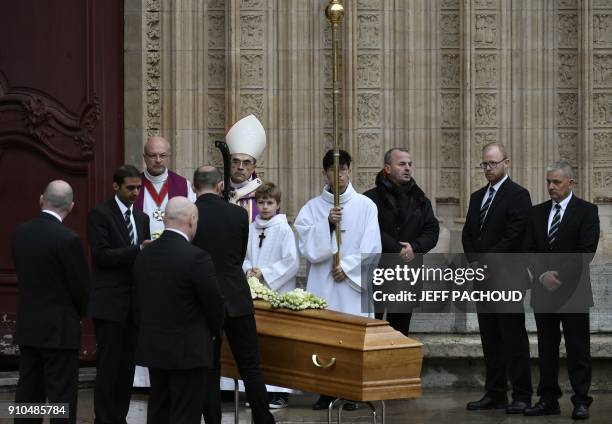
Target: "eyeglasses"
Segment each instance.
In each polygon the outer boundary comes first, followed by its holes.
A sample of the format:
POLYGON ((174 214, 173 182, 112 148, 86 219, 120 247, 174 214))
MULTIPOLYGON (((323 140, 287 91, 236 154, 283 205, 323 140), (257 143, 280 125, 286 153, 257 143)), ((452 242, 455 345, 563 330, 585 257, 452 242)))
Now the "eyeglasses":
POLYGON ((495 169, 501 163, 507 160, 507 158, 505 158, 499 161, 494 161, 482 162, 478 165, 483 169, 488 169, 486 168, 495 169))
POLYGON ((250 167, 254 165, 254 162, 248 159, 244 160, 234 159, 232 159, 232 165, 240 167, 250 167))
POLYGON ((149 159, 156 160, 154 159, 160 160, 164 160, 168 158, 169 158, 170 155, 165 153, 159 154, 149 154, 147 153, 143 155, 149 159))

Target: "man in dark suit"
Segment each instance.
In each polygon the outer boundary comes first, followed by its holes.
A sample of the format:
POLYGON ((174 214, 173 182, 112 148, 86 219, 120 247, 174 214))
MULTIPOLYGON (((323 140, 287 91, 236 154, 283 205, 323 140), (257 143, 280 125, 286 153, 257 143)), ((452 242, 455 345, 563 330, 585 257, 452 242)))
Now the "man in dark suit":
MULTIPOLYGON (((514 253, 519 252, 531 203, 530 195, 526 189, 510 180, 507 174, 509 161, 505 148, 501 143, 490 143, 483 147, 481 167, 489 184, 471 195, 468 212, 462 234, 462 239, 464 251, 469 261, 481 261, 486 254, 514 253)), ((524 313, 521 305, 520 310, 513 313, 488 313, 482 305, 477 305, 478 320, 486 369, 485 394, 481 399, 467 404, 467 410, 506 409, 506 413, 512 414, 523 413, 525 409, 531 406, 532 389, 529 359, 529 343, 525 325, 524 313), (507 405, 507 383, 508 377, 512 384, 512 403, 507 405)), ((498 269, 497 278, 492 274, 490 282, 500 284, 500 280, 504 278, 504 272, 498 269)))
POLYGON ((17 386, 15 401, 19 403, 34 402, 69 403, 69 416, 67 422, 76 423, 80 339, 81 335, 80 321, 86 311, 89 286, 89 271, 79 236, 61 223, 74 207, 72 187, 64 181, 58 180, 49 183, 40 198, 41 214, 36 218, 17 227, 12 244, 19 294, 15 341, 20 347, 19 380, 17 386))
POLYGON ((524 251, 540 255, 530 255, 528 263, 533 277, 532 286, 532 300, 537 328, 540 375, 540 381, 537 393, 541 398, 534 407, 526 410, 524 415, 555 415, 560 413, 558 400, 562 394, 558 382, 559 362, 560 326, 562 326, 566 346, 569 378, 575 395, 571 399, 574 405, 572 419, 585 419, 589 417, 589 407, 593 399, 588 395, 591 381, 590 333, 589 308, 594 305, 590 281, 589 265, 597 248, 599 237, 599 222, 597 206, 579 198, 572 193, 575 182, 572 168, 566 161, 559 161, 548 167, 546 181, 551 200, 533 207, 529 216, 524 251))
POLYGON ((190 243, 196 232, 198 220, 198 210, 186 197, 178 196, 169 200, 165 210, 164 223, 165 229, 160 238, 139 255, 134 266, 137 302, 136 317, 139 329, 136 362, 140 365, 149 367, 151 390, 147 412, 148 424, 191 423, 200 424, 202 411, 202 401, 205 397, 205 368, 211 368, 213 364, 214 341, 221 336, 224 314, 224 301, 215 277, 215 269, 209 254, 190 243))
MULTIPOLYGON (((260 359, 253 304, 248 284, 242 268, 247 246, 249 222, 247 212, 241 207, 225 202, 220 196, 223 185, 222 177, 219 171, 211 166, 202 166, 195 171, 193 180, 194 190, 198 196, 196 203, 200 217, 196 234, 193 240, 193 244, 205 250, 211 255, 216 271, 219 284, 225 299, 225 310, 226 314, 224 330, 245 386, 247 397, 255 424, 263 424, 274 423, 274 419, 268 408, 268 397, 260 367, 260 359)), ((220 370, 219 362, 220 342, 216 347, 215 368, 207 377, 207 393, 204 404, 203 414, 207 424, 221 423, 220 396, 219 386, 220 370)))
POLYGON ((134 370, 134 357, 136 329, 133 318, 132 306, 133 294, 133 264, 141 250, 150 240, 149 220, 148 216, 132 207, 141 187, 140 172, 134 166, 126 165, 115 170, 113 186, 116 195, 107 202, 98 205, 89 213, 87 225, 92 257, 92 292, 89 312, 93 319, 95 329, 97 350, 97 371, 94 395, 95 422, 99 424, 114 423, 125 423, 129 407, 134 370))

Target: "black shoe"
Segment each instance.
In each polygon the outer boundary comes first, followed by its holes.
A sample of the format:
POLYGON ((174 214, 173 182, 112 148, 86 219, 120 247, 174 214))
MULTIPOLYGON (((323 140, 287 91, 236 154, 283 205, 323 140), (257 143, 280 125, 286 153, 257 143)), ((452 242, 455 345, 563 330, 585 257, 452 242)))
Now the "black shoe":
POLYGON ((587 405, 583 404, 579 404, 574 407, 572 414, 572 419, 579 420, 588 419, 589 417, 589 410, 587 405))
POLYGON ((469 402, 466 407, 466 409, 472 411, 481 410, 504 409, 507 407, 507 400, 503 399, 495 399, 488 394, 485 394, 480 400, 476 401, 469 402))
POLYGON ((531 402, 526 402, 518 400, 513 400, 511 404, 509 404, 506 408, 506 414, 522 414, 524 413, 526 409, 531 408, 531 402))
POLYGON ((270 393, 269 398, 269 409, 282 409, 288 407, 288 403, 289 399, 288 393, 284 393, 280 392, 281 393, 270 393))
POLYGON ((319 398, 312 406, 312 410, 321 410, 328 409, 329 405, 335 398, 330 396, 322 395, 321 394, 319 398))
POLYGON ((346 411, 354 411, 358 409, 358 403, 350 401, 343 404, 343 410, 346 411))
POLYGON ((559 405, 557 401, 546 401, 540 400, 534 407, 525 409, 524 414, 526 416, 532 416, 555 415, 560 415, 560 409, 559 405))

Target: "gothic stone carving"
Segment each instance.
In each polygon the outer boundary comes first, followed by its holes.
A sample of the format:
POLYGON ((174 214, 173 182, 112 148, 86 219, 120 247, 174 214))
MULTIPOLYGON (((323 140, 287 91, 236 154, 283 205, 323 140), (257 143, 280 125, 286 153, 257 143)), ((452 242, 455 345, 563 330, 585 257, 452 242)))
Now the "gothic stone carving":
POLYGON ((497 14, 476 14, 475 19, 475 27, 474 41, 477 47, 495 47, 497 44, 497 14))
POLYGON ((359 88, 371 88, 380 87, 381 83, 381 75, 382 59, 380 54, 358 54, 357 59, 357 84, 359 88))
POLYGON ((440 8, 443 9, 459 9, 459 0, 441 0, 440 8))
POLYGON ((599 165, 612 165, 612 132, 598 132, 594 134, 594 140, 593 163, 599 165))
POLYGON ((219 150, 215 146, 215 140, 224 140, 224 133, 208 133, 208 139, 206 143, 207 148, 206 157, 209 163, 214 166, 221 167, 223 166, 223 161, 222 156, 219 150))
POLYGON ((460 144, 460 136, 459 132, 450 132, 446 131, 441 133, 441 141, 439 147, 440 167, 461 167, 460 144))
POLYGON ((603 194, 609 197, 610 189, 612 185, 612 171, 605 169, 603 170, 594 170, 593 175, 593 185, 596 190, 598 190, 598 194, 603 194))
POLYGON ((264 0, 241 0, 240 9, 243 10, 260 10, 264 9, 265 4, 264 0))
POLYGON ((476 85, 478 87, 496 87, 498 80, 497 73, 498 75, 498 59, 496 53, 490 53, 484 54, 476 54, 475 59, 476 85))
POLYGON ((381 1, 383 0, 358 0, 357 2, 357 6, 358 10, 380 10, 381 6, 381 1))
POLYGON ((578 16, 574 13, 560 13, 558 16, 558 47, 565 48, 578 48, 578 16))
POLYGON ((225 49, 225 16, 221 14, 208 14, 208 49, 225 49))
POLYGON ((362 192, 371 188, 375 186, 375 178, 379 171, 371 172, 363 171, 359 171, 357 174, 356 183, 356 187, 357 191, 362 192))
POLYGON ((371 167, 381 165, 383 156, 382 149, 382 144, 381 135, 378 133, 358 133, 358 164, 361 166, 371 167))
POLYGON ((598 54, 594 54, 593 58, 594 62, 593 76, 594 80, 594 87, 599 88, 612 87, 612 53, 602 53, 598 54))
POLYGON ((381 30, 382 26, 379 14, 363 14, 359 14, 357 18, 358 22, 358 33, 357 44, 358 48, 379 48, 382 43, 382 39, 381 30))
POLYGON ((575 93, 559 93, 557 101, 558 105, 558 126, 578 126, 579 116, 578 95, 575 93))
POLYGON ((448 53, 446 54, 441 54, 440 75, 440 84, 442 88, 459 88, 460 82, 460 57, 458 53, 448 53))
POLYGON ((442 13, 440 16, 440 25, 441 47, 459 47, 459 35, 460 23, 459 14, 455 13, 442 13))
POLYGON ((243 49, 247 49, 251 48, 260 49, 264 47, 264 19, 263 15, 242 15, 240 18, 240 47, 243 49))
POLYGON ((150 51, 146 53, 146 82, 145 82, 147 90, 160 90, 161 86, 161 65, 160 61, 161 59, 160 52, 156 51, 150 51))
POLYGON ((560 158, 566 160, 574 166, 578 165, 578 133, 559 133, 558 138, 558 150, 560 158))
POLYGON ((612 47, 612 14, 595 14, 593 17, 593 43, 595 47, 612 47))
POLYGON ((145 16, 146 28, 146 50, 151 51, 160 51, 160 34, 161 30, 160 25, 160 16, 159 12, 146 12, 145 16))
POLYGON ((225 0, 208 0, 208 10, 225 10, 225 0))
POLYGON ((477 93, 475 96, 475 122, 477 126, 497 126, 497 93, 477 93))
POLYGON ((212 88, 223 88, 225 85, 225 53, 210 53, 208 56, 208 86, 212 88))
POLYGON ((570 9, 575 10, 577 6, 576 0, 557 0, 557 9, 570 9))
POLYGON ((439 176, 439 186, 444 195, 451 195, 458 196, 460 192, 460 184, 461 180, 459 171, 449 170, 441 170, 439 176))
POLYGON ((161 0, 147 0, 145 6, 147 11, 160 11, 161 9, 161 0))
POLYGON ((241 118, 250 114, 254 114, 262 123, 265 123, 264 116, 264 98, 263 94, 259 93, 250 93, 246 94, 241 94, 240 99, 240 104, 241 118))
POLYGON ((598 126, 612 126, 612 93, 599 93, 593 95, 593 114, 594 124, 598 126))
POLYGON ((498 141, 498 137, 496 132, 486 131, 480 131, 474 133, 474 137, 473 142, 471 146, 471 162, 472 166, 477 167, 482 160, 482 149, 486 144, 498 141))
POLYGON ((254 87, 263 88, 264 84, 264 59, 262 54, 242 54, 240 60, 240 81, 242 87, 254 87))
POLYGON ((212 93, 208 95, 208 127, 213 128, 225 128, 225 97, 223 93, 212 93))
POLYGON ((147 111, 147 130, 159 130, 161 127, 160 94, 159 96, 159 91, 149 90, 146 97, 147 105, 146 109, 147 111))
POLYGON ((498 0, 474 0, 474 5, 476 9, 497 9, 498 7, 498 0))
POLYGON ((361 93, 357 95, 357 119, 359 128, 378 127, 381 125, 381 119, 382 111, 381 98, 379 93, 361 93))
POLYGON ((441 100, 440 104, 441 110, 441 127, 458 127, 460 122, 460 95, 457 93, 441 93, 441 100))
POLYGON ((574 53, 562 53, 558 55, 557 71, 557 86, 565 88, 576 88, 578 85, 578 55, 574 53))

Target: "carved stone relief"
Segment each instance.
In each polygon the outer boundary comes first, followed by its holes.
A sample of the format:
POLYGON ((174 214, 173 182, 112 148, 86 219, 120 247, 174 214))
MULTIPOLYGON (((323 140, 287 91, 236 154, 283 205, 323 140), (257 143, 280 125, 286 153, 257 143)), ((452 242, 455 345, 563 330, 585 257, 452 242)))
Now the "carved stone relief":
POLYGON ((263 15, 241 15, 240 20, 240 48, 245 49, 260 49, 264 47, 264 19, 263 15))
POLYGON ((442 9, 459 9, 459 0, 441 0, 440 7, 442 9))
POLYGON ((557 70, 557 86, 564 88, 578 88, 578 54, 572 53, 561 53, 558 55, 557 70))
POLYGON ((439 167, 461 167, 460 142, 460 136, 459 132, 445 131, 441 133, 441 138, 439 146, 439 167))
POLYGON ((147 90, 160 90, 161 86, 161 65, 160 61, 161 59, 160 52, 156 51, 146 52, 146 72, 145 85, 147 90))
POLYGON ((362 192, 371 188, 375 186, 375 178, 379 171, 371 172, 373 171, 361 171, 357 173, 356 183, 356 187, 355 187, 358 192, 362 192))
POLYGON ((264 59, 263 54, 242 54, 240 58, 240 82, 242 87, 252 87, 263 88, 264 84, 264 59))
POLYGON ((593 163, 600 165, 612 165, 612 132, 598 132, 593 135, 594 139, 593 152, 593 163))
POLYGON ((378 127, 381 125, 382 108, 380 93, 361 93, 357 95, 357 122, 359 128, 378 127))
POLYGON ((497 126, 497 93, 475 93, 475 124, 478 126, 497 126))
POLYGON ((206 156, 209 164, 214 166, 221 167, 223 166, 223 161, 222 156, 219 150, 215 146, 215 140, 224 140, 224 133, 208 133, 208 142, 206 143, 207 149, 206 156))
POLYGON ((260 10, 264 9, 265 4, 264 0, 241 0, 240 7, 241 10, 260 10))
POLYGON ((208 94, 208 127, 213 128, 225 128, 225 95, 222 93, 208 94))
POLYGON ((475 27, 474 42, 477 47, 495 47, 497 44, 497 14, 476 14, 475 19, 475 27))
POLYGON ((474 0, 474 5, 476 9, 497 9, 498 7, 498 0, 474 0))
POLYGON ((382 59, 380 54, 357 54, 357 84, 358 88, 371 88, 380 87, 381 83, 381 75, 382 59))
POLYGON ((159 130, 161 127, 161 121, 160 98, 159 91, 152 91, 147 91, 147 103, 146 107, 147 113, 147 130, 159 130))
POLYGON ((240 117, 246 116, 250 114, 254 114, 262 123, 265 128, 264 111, 264 95, 259 93, 250 93, 246 94, 242 93, 240 97, 240 117))
POLYGON ((592 0, 593 8, 598 9, 608 9, 610 8, 610 4, 609 0, 592 0))
POLYGON ((145 15, 146 31, 146 50, 153 50, 157 51, 160 50, 160 13, 156 11, 147 11, 145 15))
POLYGON ((225 8, 225 0, 208 0, 208 10, 224 10, 225 8))
POLYGON ((561 159, 568 161, 571 165, 576 166, 578 163, 578 133, 558 133, 558 152, 561 159))
POLYGON ((459 88, 460 84, 460 58, 459 53, 448 53, 446 54, 441 54, 440 58, 441 62, 440 67, 440 84, 442 88, 459 88))
POLYGON ((161 8, 161 0, 146 0, 146 10, 151 11, 159 11, 161 8))
POLYGON ((225 16, 221 14, 208 14, 208 49, 225 49, 225 16))
POLYGON ((490 132, 479 131, 474 133, 474 138, 471 142, 471 164, 474 168, 478 166, 482 160, 482 149, 486 144, 498 141, 498 137, 496 132, 490 132))
POLYGON ((375 48, 379 48, 382 44, 381 27, 382 29, 381 19, 379 14, 367 14, 359 14, 357 18, 358 24, 358 30, 357 45, 359 49, 375 48))
POLYGON ((208 56, 208 86, 212 88, 223 88, 225 85, 225 54, 221 52, 222 53, 210 53, 208 56))
POLYGON ((440 103, 441 111, 441 127, 458 127, 460 123, 460 97, 459 93, 441 93, 441 99, 440 103))
POLYGON ((440 16, 440 25, 441 47, 460 47, 459 37, 460 23, 459 14, 455 13, 441 13, 440 16))
POLYGON ((577 1, 575 0, 557 0, 557 9, 570 9, 575 10, 577 7, 577 1))
POLYGON ((597 53, 593 55, 594 67, 593 71, 594 87, 601 88, 612 87, 612 53, 597 53))
POLYGON ((595 47, 612 47, 612 14, 594 14, 593 19, 593 43, 595 47))
POLYGON ((593 95, 593 115, 594 125, 599 126, 612 126, 612 93, 598 93, 593 95))
POLYGON ((577 126, 579 121, 579 114, 578 95, 575 93, 558 93, 557 98, 558 111, 557 126, 577 126))
POLYGON ((593 185, 596 190, 598 190, 598 194, 606 194, 609 196, 610 192, 609 191, 612 185, 612 170, 594 170, 593 175, 593 185))
POLYGON ((332 56, 331 52, 324 52, 321 57, 321 61, 323 65, 323 70, 322 74, 324 87, 327 88, 331 88, 333 85, 333 65, 332 56))
POLYGON ((451 195, 458 196, 460 192, 460 182, 461 180, 459 171, 451 170, 440 170, 439 177, 439 186, 444 195, 451 195))
POLYGON ((578 48, 578 27, 579 23, 577 14, 573 13, 560 13, 558 16, 558 27, 557 31, 558 47, 565 48, 578 48))
POLYGON ((358 10, 379 10, 382 6, 382 0, 358 0, 357 2, 357 6, 358 10))
POLYGON ((475 54, 475 57, 476 87, 496 87, 498 82, 498 58, 497 53, 487 53, 475 54))
POLYGON ((358 164, 361 166, 370 166, 368 167, 378 166, 383 162, 382 141, 380 133, 366 133, 362 132, 357 135, 358 143, 358 164))

